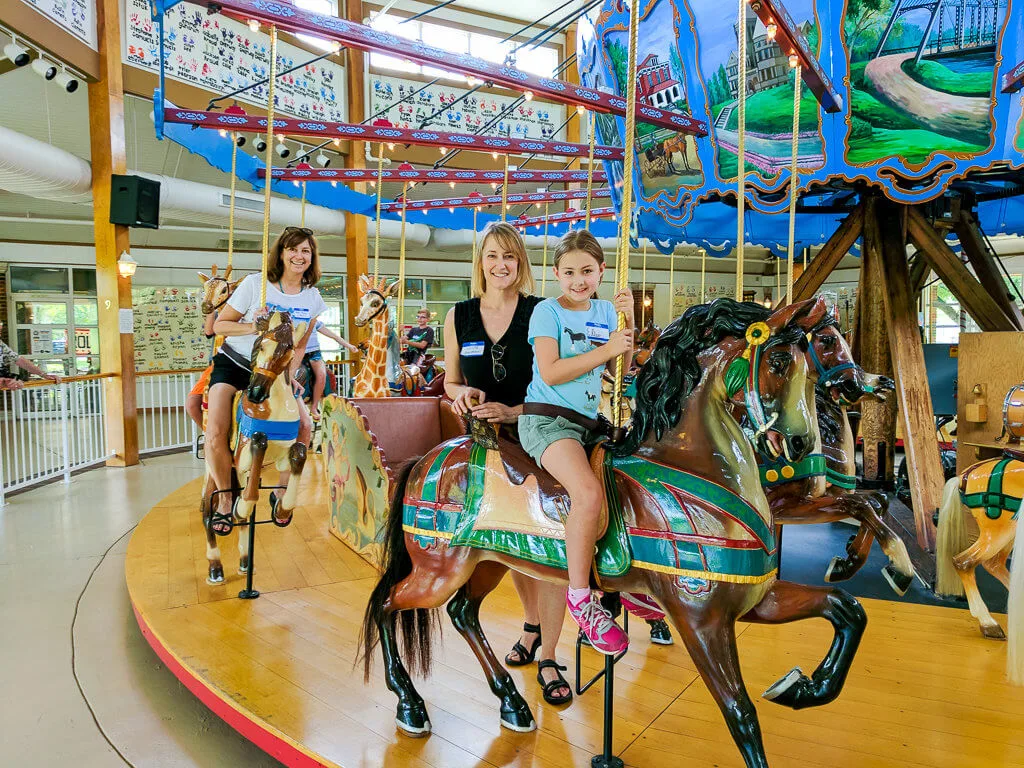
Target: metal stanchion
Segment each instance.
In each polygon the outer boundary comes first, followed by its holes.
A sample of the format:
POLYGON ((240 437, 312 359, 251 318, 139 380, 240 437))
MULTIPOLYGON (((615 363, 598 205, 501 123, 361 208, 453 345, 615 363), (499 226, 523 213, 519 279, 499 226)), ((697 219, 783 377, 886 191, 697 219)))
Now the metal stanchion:
MULTIPOLYGON (((603 752, 599 755, 595 755, 591 761, 592 768, 624 768, 623 760, 613 754, 614 680, 614 665, 626 655, 628 648, 616 656, 604 655, 604 668, 585 684, 581 686, 581 663, 583 640, 583 635, 581 631, 577 636, 576 645, 576 682, 575 691, 576 695, 582 695, 601 679, 605 678, 603 712, 603 752)), ((628 633, 628 614, 623 612, 624 628, 628 633)), ((613 601, 618 608, 618 598, 616 594, 613 601)), ((603 603, 612 595, 605 595, 603 603)), ((614 616, 618 611, 612 611, 614 616)))

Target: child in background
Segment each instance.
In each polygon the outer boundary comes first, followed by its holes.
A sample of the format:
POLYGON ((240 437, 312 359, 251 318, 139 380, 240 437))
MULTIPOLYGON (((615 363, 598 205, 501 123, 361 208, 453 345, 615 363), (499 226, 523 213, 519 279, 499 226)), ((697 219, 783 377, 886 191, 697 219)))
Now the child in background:
POLYGON ((317 321, 315 331, 310 338, 303 361, 304 364, 308 364, 313 373, 313 381, 310 410, 311 418, 316 419, 320 418, 319 405, 324 394, 327 376, 318 338, 319 333, 333 340, 351 353, 358 353, 358 348, 326 327, 322 322, 317 321))
POLYGON ((595 238, 586 230, 569 231, 560 241, 554 253, 554 271, 563 295, 540 302, 532 313, 528 337, 534 348, 533 375, 519 422, 519 434, 523 448, 569 492, 570 512, 565 526, 569 582, 567 601, 569 611, 595 649, 607 654, 616 654, 628 647, 628 637, 589 589, 590 575, 602 503, 602 489, 589 464, 586 447, 601 439, 594 431, 601 392, 601 372, 606 366, 614 370, 615 360, 622 355, 624 371, 629 368, 633 343, 634 314, 632 293, 628 290, 619 291, 611 302, 594 298, 605 269, 603 251, 595 238), (626 328, 617 331, 617 311, 625 314, 626 328))

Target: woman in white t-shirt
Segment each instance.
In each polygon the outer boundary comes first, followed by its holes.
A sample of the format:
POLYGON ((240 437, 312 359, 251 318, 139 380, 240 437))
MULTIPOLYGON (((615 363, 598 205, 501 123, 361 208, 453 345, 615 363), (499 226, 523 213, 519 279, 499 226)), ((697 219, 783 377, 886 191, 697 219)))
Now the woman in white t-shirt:
MULTIPOLYGON (((305 335, 294 343, 295 351, 305 349, 318 317, 327 307, 315 285, 320 277, 317 245, 311 229, 288 226, 273 244, 269 254, 266 308, 260 305, 261 274, 248 275, 241 283, 221 311, 214 325, 214 332, 225 337, 224 345, 214 359, 210 381, 205 448, 211 473, 218 490, 230 489, 232 459, 228 441, 234 393, 249 386, 251 352, 256 339, 255 320, 272 311, 286 311, 295 323, 307 323, 305 335)), ((301 397, 297 397, 300 417, 298 440, 309 445, 312 423, 301 397)), ((219 494, 217 503, 221 514, 230 513, 230 494, 219 494)), ((302 354, 293 354, 290 373, 294 386, 294 375, 302 359, 302 354)), ((280 484, 287 484, 288 473, 282 473, 280 484)))

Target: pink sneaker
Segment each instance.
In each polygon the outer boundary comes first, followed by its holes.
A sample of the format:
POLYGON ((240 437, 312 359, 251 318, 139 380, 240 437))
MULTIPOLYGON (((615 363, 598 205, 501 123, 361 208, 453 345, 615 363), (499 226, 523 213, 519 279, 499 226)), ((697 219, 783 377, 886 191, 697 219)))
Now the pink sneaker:
POLYGON ((609 612, 602 606, 597 598, 592 594, 579 605, 574 605, 567 597, 567 604, 570 614, 579 626, 595 650, 607 655, 615 655, 625 650, 629 644, 629 639, 627 635, 616 623, 609 612))
POLYGON ((620 598, 622 604, 625 609, 635 616, 644 620, 660 620, 665 618, 665 614, 653 599, 646 595, 638 593, 621 593, 620 598))

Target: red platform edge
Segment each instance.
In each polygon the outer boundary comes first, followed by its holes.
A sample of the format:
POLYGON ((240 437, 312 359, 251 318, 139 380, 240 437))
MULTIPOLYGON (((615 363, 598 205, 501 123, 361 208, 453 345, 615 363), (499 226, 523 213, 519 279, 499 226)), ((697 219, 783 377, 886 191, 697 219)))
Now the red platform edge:
POLYGON ((156 654, 178 680, 209 709, 237 732, 263 751, 291 768, 338 768, 334 763, 322 762, 278 732, 249 717, 246 713, 211 687, 182 663, 174 653, 164 646, 157 634, 153 631, 133 602, 132 608, 142 634, 156 654))

